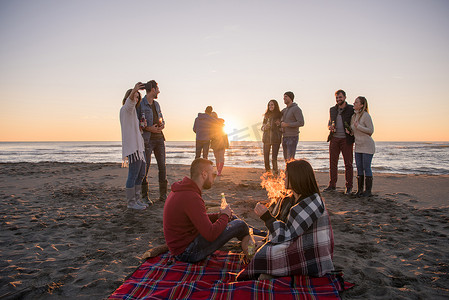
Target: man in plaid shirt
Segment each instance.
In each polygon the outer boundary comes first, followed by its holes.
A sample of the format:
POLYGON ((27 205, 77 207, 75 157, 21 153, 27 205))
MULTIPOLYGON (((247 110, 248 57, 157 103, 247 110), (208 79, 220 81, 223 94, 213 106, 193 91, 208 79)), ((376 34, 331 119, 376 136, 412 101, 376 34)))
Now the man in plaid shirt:
POLYGON ((282 200, 280 211, 275 219, 266 207, 259 203, 256 206, 255 211, 265 223, 269 231, 268 242, 262 246, 248 265, 238 276, 238 280, 252 279, 256 278, 261 274, 276 276, 305 275, 320 277, 334 269, 332 261, 334 242, 330 219, 319 191, 312 168, 308 162, 303 160, 297 160, 287 164, 286 187, 292 189, 293 195, 282 200))

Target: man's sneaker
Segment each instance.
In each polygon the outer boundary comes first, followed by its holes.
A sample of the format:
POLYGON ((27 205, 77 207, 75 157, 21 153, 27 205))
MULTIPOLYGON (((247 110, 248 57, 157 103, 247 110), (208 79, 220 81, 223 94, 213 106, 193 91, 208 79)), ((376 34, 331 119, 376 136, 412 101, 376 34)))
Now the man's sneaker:
POLYGON ((336 187, 329 186, 322 191, 324 192, 329 192, 337 190, 336 189, 336 187))

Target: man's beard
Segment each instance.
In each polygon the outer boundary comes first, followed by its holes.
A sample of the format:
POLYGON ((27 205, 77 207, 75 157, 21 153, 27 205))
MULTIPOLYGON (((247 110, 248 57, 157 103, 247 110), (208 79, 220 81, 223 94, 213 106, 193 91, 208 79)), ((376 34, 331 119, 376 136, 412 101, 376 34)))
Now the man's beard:
POLYGON ((210 179, 209 178, 203 183, 203 187, 201 187, 205 190, 210 189, 212 187, 212 183, 210 179))

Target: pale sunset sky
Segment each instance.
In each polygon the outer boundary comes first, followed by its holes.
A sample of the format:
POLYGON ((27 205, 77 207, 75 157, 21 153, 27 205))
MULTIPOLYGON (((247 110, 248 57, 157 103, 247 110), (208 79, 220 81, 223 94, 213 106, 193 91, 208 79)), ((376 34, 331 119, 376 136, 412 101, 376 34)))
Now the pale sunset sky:
POLYGON ((165 135, 168 141, 195 140, 192 128, 195 117, 209 105, 226 121, 228 130, 239 130, 238 134, 231 134, 230 139, 256 140, 259 135, 258 129, 269 100, 275 98, 283 109, 283 93, 292 90, 305 118, 305 126, 301 128, 300 141, 326 141, 330 106, 335 104, 334 91, 344 89, 347 93, 347 101, 352 104, 358 95, 367 97, 375 128, 373 138, 377 141, 449 141, 449 0, 305 1, 166 1, 26 0, 20 1, 0 0, 0 141, 121 141, 119 112, 125 91, 139 81, 157 80, 160 88, 159 102, 166 121, 165 135))

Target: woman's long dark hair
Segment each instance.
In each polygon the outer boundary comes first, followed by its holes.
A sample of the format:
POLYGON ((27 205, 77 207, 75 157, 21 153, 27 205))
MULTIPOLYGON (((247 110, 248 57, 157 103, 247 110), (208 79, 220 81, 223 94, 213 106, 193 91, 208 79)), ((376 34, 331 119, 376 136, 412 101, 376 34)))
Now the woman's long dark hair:
POLYGON ((276 219, 286 222, 291 208, 303 199, 311 196, 316 193, 321 197, 318 186, 313 169, 307 161, 303 160, 291 160, 286 167, 286 177, 285 179, 288 183, 288 188, 299 194, 299 199, 297 200, 292 196, 288 196, 281 201, 277 203, 273 209, 273 212, 276 213, 276 219))
POLYGON ((267 118, 271 117, 275 119, 280 118, 281 118, 282 115, 280 110, 278 102, 274 99, 273 99, 269 101, 267 105, 267 109, 264 115, 265 118, 267 118), (269 106, 270 102, 273 102, 275 107, 273 111, 271 111, 269 110, 269 106))
POLYGON ((318 185, 315 176, 314 171, 310 163, 305 160, 299 159, 301 160, 294 160, 286 164, 286 169, 287 175, 286 180, 289 182, 288 187, 296 193, 300 195, 300 199, 303 199, 307 197, 311 196, 316 193, 321 197, 318 185))

